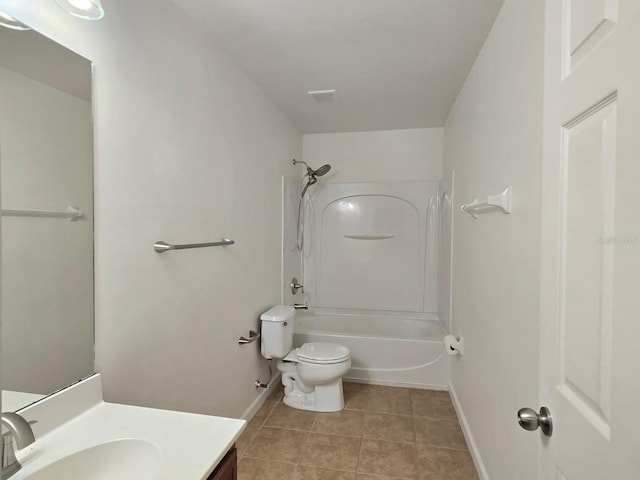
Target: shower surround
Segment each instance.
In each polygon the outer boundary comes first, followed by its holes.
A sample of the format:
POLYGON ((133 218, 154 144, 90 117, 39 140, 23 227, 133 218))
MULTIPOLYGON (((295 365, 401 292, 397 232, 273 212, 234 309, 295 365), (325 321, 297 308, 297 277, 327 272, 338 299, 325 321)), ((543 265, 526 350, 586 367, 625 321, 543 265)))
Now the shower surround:
POLYGON ((446 210, 444 203, 449 197, 442 190, 446 184, 435 182, 392 182, 329 184, 319 182, 304 201, 305 237, 302 255, 302 266, 305 289, 304 298, 310 311, 296 314, 295 345, 307 342, 326 341, 346 345, 352 353, 353 366, 345 378, 362 382, 430 388, 447 388, 451 357, 446 355, 442 339, 449 329, 439 315, 438 262, 443 222, 440 213, 446 210))

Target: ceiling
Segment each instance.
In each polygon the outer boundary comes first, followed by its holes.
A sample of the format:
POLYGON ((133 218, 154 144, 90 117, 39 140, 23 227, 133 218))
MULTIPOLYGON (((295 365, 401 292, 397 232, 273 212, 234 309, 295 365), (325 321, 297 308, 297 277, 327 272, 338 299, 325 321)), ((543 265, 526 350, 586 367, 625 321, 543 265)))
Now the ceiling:
POLYGON ((451 107, 491 27, 504 0, 177 0, 173 0, 198 21, 203 22, 245 72, 288 117, 305 133, 363 131, 442 126, 451 107), (334 89, 338 92, 332 101, 316 101, 306 91, 334 89))

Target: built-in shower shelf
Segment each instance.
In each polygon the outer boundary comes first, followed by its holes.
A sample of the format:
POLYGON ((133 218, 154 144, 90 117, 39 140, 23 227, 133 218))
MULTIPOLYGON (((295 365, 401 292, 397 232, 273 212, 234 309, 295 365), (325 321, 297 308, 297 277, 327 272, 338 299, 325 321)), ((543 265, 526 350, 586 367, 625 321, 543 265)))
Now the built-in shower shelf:
POLYGON ((361 235, 345 234, 344 237, 347 238, 357 240, 381 240, 393 238, 396 236, 394 235, 389 234, 367 235, 361 235))
POLYGON ((476 198, 472 203, 461 206, 461 211, 470 214, 473 218, 477 219, 479 213, 486 213, 494 211, 501 211, 506 214, 510 214, 512 210, 511 205, 511 188, 509 185, 502 193, 495 195, 490 195, 486 197, 486 200, 482 201, 476 198))

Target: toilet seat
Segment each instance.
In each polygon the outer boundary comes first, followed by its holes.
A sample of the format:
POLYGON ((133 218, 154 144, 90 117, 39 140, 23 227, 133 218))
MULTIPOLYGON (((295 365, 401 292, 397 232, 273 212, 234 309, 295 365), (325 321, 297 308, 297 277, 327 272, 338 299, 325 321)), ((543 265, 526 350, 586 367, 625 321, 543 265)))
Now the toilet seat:
POLYGON ((315 364, 334 364, 343 362, 350 358, 350 353, 348 348, 342 345, 325 342, 304 343, 300 348, 294 349, 283 359, 287 361, 294 361, 315 364))

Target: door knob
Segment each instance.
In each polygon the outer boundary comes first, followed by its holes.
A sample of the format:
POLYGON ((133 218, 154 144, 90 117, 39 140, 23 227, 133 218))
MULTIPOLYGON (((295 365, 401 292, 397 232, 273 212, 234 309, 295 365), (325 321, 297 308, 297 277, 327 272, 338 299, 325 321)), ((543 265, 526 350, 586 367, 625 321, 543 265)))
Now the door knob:
POLYGON ((523 408, 518 411, 518 424, 524 429, 530 431, 534 431, 541 427, 543 434, 550 437, 553 431, 553 427, 551 415, 549 409, 546 407, 541 407, 540 412, 536 413, 533 409, 527 408, 523 408))

